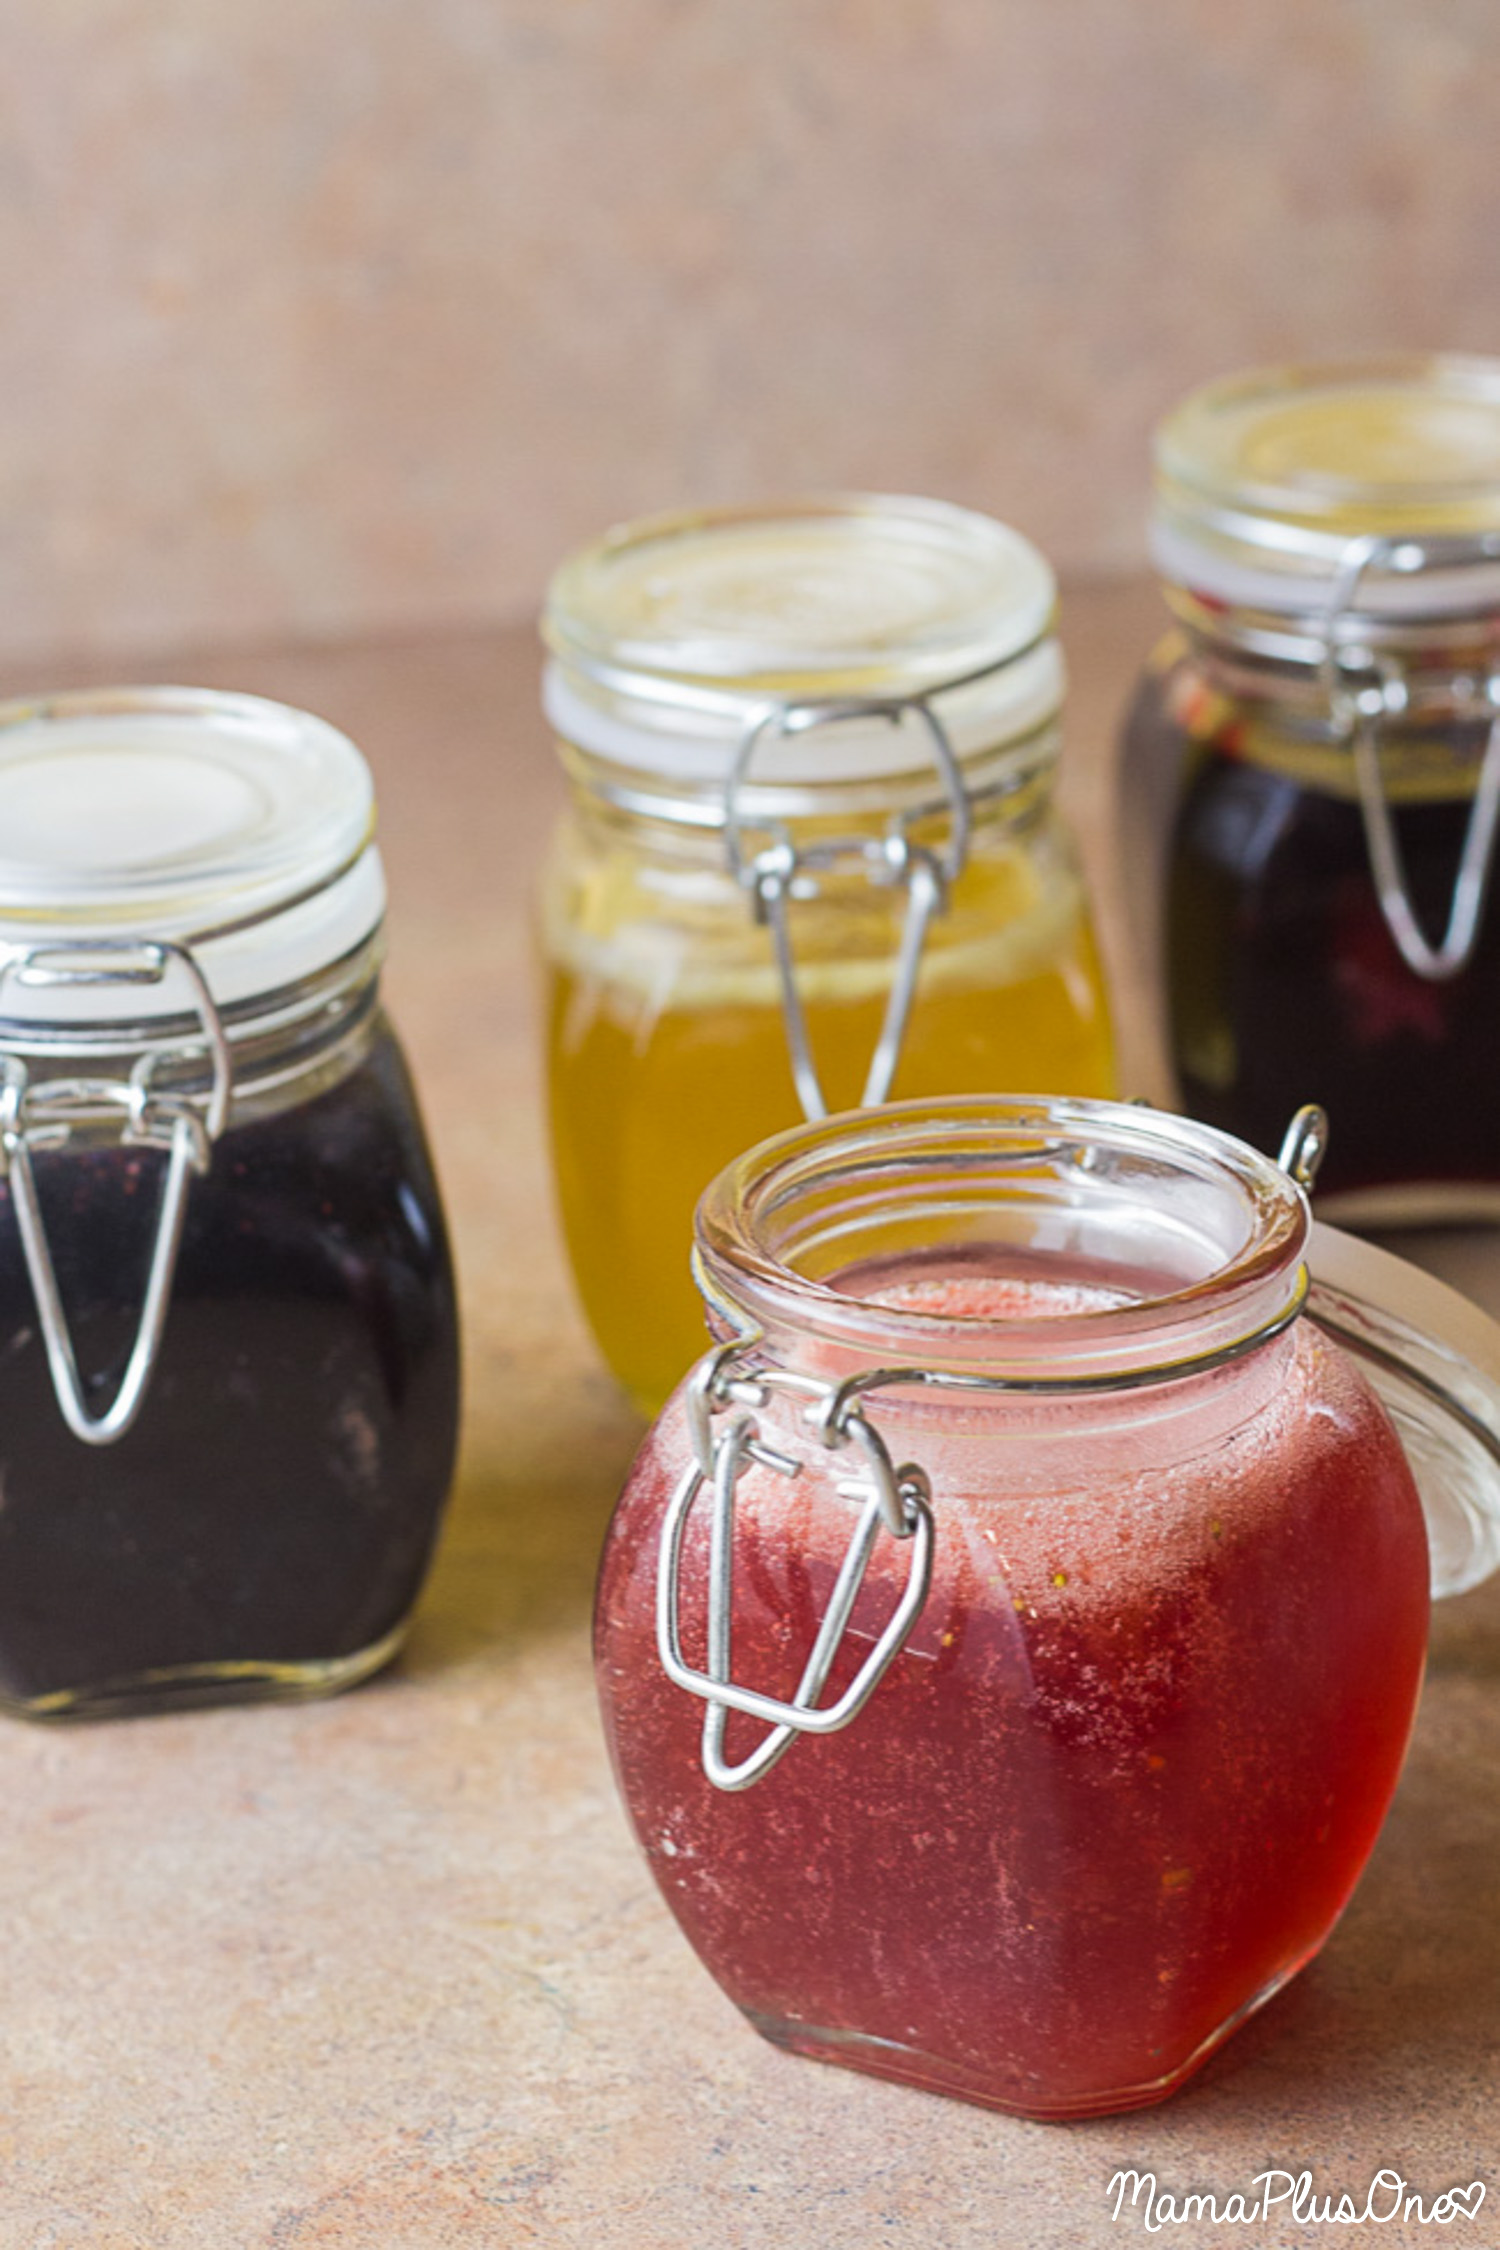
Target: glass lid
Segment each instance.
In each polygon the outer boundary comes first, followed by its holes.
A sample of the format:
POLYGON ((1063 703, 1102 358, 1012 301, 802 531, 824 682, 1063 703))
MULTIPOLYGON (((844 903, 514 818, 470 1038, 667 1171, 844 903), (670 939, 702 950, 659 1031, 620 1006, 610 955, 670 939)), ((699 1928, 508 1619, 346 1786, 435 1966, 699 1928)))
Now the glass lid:
POLYGON ((1367 542, 1375 549, 1357 604, 1374 614, 1421 616, 1493 603, 1500 546, 1500 360, 1455 356, 1406 357, 1260 370, 1217 381, 1188 396, 1162 423, 1155 438, 1156 498, 1152 545, 1168 579, 1232 603, 1273 608, 1317 603, 1347 564, 1352 543, 1367 542))
MULTIPOLYGON (((957 751, 990 747, 1055 714, 1063 680, 1053 637, 1056 584, 1047 561, 1020 533, 980 512, 917 497, 856 494, 656 517, 618 528, 564 562, 549 588, 542 633, 552 655, 545 690, 548 713, 564 738, 599 756, 648 770, 722 775, 745 728, 777 706, 932 698, 957 751)), ((847 771, 899 770, 912 763, 912 746, 869 724, 830 738, 773 746, 769 765, 794 765, 801 779, 817 780, 830 759, 847 771)))
POLYGON ((88 973, 94 954, 104 969, 121 948, 190 947, 218 1003, 235 1002, 279 989, 342 958, 369 937, 384 909, 384 881, 373 842, 376 803, 369 768, 348 737, 312 715, 254 697, 178 687, 127 687, 64 694, 0 705, 0 1020, 19 1024, 151 1017, 181 1008, 180 979, 88 973))
POLYGON ((1500 1327, 1471 1300, 1407 1261, 1320 1222, 1313 1223, 1308 1252, 1311 1284, 1306 1313, 1355 1357, 1397 1428, 1422 1497, 1431 1551, 1433 1595, 1439 1598, 1469 1590, 1500 1567, 1500 1327))
POLYGON ((939 502, 905 497, 854 495, 756 509, 691 512, 648 519, 612 532, 562 565, 550 588, 544 633, 557 654, 673 678, 796 692, 881 693, 937 685, 1000 663, 1034 640, 1049 624, 1055 597, 1053 573, 1022 535, 981 513, 939 502))

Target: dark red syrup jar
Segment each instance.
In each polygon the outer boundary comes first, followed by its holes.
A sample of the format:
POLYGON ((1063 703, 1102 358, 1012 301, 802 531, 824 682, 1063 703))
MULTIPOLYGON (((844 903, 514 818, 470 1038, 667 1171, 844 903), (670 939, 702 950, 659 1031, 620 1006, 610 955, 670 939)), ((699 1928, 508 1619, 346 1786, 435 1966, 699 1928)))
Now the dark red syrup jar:
POLYGON ((369 770, 350 741, 314 717, 255 699, 175 688, 69 695, 0 709, 0 1654, 0 1709, 31 1718, 78 1716, 331 1691, 367 1675, 399 1646, 429 1560, 451 1474, 457 1411, 457 1323, 443 1214, 409 1076, 378 999, 384 896, 369 770))
POLYGON ((767 1141, 712 1185, 699 1209, 696 1268, 718 1343, 648 1435, 614 1518, 599 1582, 595 1648, 605 1724, 621 1794, 660 1891, 711 1974, 762 2033, 794 2051, 1036 2118, 1081 2117, 1161 2100, 1319 1949, 1351 1895, 1396 1786, 1423 1671, 1432 1558, 1399 1420, 1435 1476, 1433 1556, 1445 1588, 1493 1568, 1500 1357, 1494 1327, 1438 1284, 1411 1302, 1455 1327, 1432 1351, 1392 1304, 1407 1268, 1312 1224, 1300 1180, 1218 1130, 1133 1107, 1077 1100, 917 1103, 839 1117, 767 1141), (1461 1412, 1437 1396, 1465 1337, 1477 1356, 1461 1412), (1309 1284, 1310 1232, 1331 1278, 1309 1284), (1388 1412, 1361 1367, 1385 1379, 1388 1412))
POLYGON ((1321 1103, 1336 1127, 1319 1183, 1319 1212, 1340 1224, 1388 1226, 1500 1219, 1500 917, 1493 876, 1500 817, 1500 362, 1443 356, 1266 369, 1212 383, 1180 404, 1158 431, 1153 543, 1175 629, 1146 671, 1126 729, 1122 761, 1135 916, 1162 963, 1172 1056, 1184 1108, 1268 1150, 1298 1102, 1321 1103))

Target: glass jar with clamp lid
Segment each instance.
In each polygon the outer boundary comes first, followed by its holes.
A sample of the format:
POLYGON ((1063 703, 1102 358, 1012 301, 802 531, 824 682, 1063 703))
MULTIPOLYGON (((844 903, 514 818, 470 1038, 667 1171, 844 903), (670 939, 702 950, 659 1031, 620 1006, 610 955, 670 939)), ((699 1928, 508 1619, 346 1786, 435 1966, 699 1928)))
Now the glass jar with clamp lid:
POLYGON ((971 1090, 999 1082, 1096 1095, 1113 1091, 1112 1040, 1079 869, 1051 804, 1063 688, 1051 570, 1024 538, 986 517, 935 502, 862 496, 779 508, 676 516, 625 527, 563 565, 548 595, 546 701, 571 790, 543 886, 543 935, 550 989, 549 1066, 553 1145, 564 1227, 583 1304, 606 1358, 639 1403, 654 1409, 701 1348, 703 1325, 681 1258, 697 1194, 736 1151, 798 1117, 903 1094, 971 1090))
POLYGON ((424 1576, 451 1473, 457 1402, 456 1308, 442 1212, 408 1073, 378 1000, 384 894, 369 770, 350 741, 320 720, 258 699, 181 689, 119 689, 0 707, 0 1658, 0 1708, 30 1716, 68 1716, 334 1689, 363 1676, 395 1650, 424 1576))
POLYGON ((1492 886, 1500 792, 1500 362, 1437 357, 1273 369, 1212 384, 1183 402, 1158 432, 1154 550, 1177 627, 1147 674, 1126 735, 1126 789, 1178 797, 1166 872, 1164 952, 1172 1046, 1183 1099, 1192 1112, 1269 1148, 1294 1102, 1316 1097, 1336 1120, 1320 1207, 1349 1222, 1394 1224, 1500 1216, 1500 921, 1492 886))
POLYGON ((1161 2100, 1319 1948, 1351 1894, 1395 1788, 1421 1680, 1430 1596, 1472 1586, 1500 1563, 1500 1330, 1457 1294, 1373 1246, 1311 1222, 1306 1196, 1323 1135, 1316 1111, 1295 1119, 1280 1165, 1204 1124, 1116 1103, 990 1099, 898 1104, 795 1129, 751 1152, 711 1186, 698 1212, 696 1267, 717 1343, 647 1436, 606 1543, 595 1616, 599 1689, 618 1783, 655 1881, 705 1965, 761 2032, 792 2050, 1032 2116, 1081 2116, 1161 2100))

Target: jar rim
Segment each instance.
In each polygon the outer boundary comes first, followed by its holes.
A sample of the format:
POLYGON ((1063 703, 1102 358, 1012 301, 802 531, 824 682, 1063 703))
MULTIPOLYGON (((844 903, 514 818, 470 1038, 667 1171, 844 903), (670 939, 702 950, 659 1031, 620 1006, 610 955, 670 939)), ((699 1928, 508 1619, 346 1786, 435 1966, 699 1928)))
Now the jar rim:
POLYGON ((695 1228, 695 1273, 711 1313, 728 1333, 763 1333, 773 1352, 805 1336, 860 1360, 958 1374, 1028 1390, 1096 1389, 1190 1374, 1254 1348, 1294 1320, 1308 1289, 1304 1255, 1311 1220, 1305 1193, 1278 1164, 1217 1128, 1140 1105, 1049 1096, 975 1097, 901 1102, 797 1127, 762 1143, 720 1174, 700 1199, 695 1228), (1109 1305, 1019 1317, 978 1316, 861 1296, 839 1277, 913 1260, 984 1258, 995 1246, 1045 1279, 1044 1259, 1077 1273, 1153 1276, 1149 1285, 1119 1288, 1109 1305))

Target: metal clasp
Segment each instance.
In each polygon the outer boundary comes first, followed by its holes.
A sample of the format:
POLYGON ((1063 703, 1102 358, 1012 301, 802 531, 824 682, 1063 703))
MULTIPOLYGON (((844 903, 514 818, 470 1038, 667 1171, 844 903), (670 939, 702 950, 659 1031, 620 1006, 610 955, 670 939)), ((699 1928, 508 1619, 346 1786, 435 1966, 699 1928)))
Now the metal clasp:
POLYGON ((1299 1108, 1288 1124, 1277 1157, 1278 1165, 1309 1197, 1313 1192, 1318 1174, 1327 1151, 1330 1127, 1327 1113, 1317 1104, 1306 1104, 1299 1108))
POLYGON ((706 1702, 701 1758, 708 1781, 723 1791, 743 1791, 768 1773, 800 1734, 827 1735, 846 1727, 862 1710, 907 1638, 927 1598, 931 1575, 933 1527, 928 1480, 914 1463, 894 1467, 883 1439, 846 1390, 773 1369, 737 1378, 732 1361, 743 1345, 737 1341, 707 1356, 691 1378, 687 1404, 695 1457, 673 1493, 662 1528, 658 1559, 657 1632, 660 1661, 673 1682, 706 1702), (803 1462, 762 1442, 756 1417, 775 1387, 811 1395, 808 1419, 830 1449, 853 1443, 864 1458, 865 1477, 838 1488, 840 1496, 863 1503, 795 1694, 789 1703, 736 1684, 731 1675, 736 1486, 753 1461, 789 1478, 801 1474, 803 1462), (888 1622, 849 1687, 826 1708, 818 1703, 841 1645, 880 1529, 913 1545, 906 1586, 888 1622), (704 1483, 712 1486, 705 1671, 687 1664, 681 1645, 681 1556, 690 1513, 704 1483), (733 1765, 725 1757, 725 1732, 731 1710, 764 1721, 769 1731, 747 1757, 733 1765), (732 1405, 741 1409, 716 1433, 714 1411, 732 1405))
POLYGON ((857 699, 781 706, 765 714, 749 728, 739 746, 726 785, 724 815, 725 851, 732 877, 752 894, 756 919, 770 928, 794 1081, 804 1114, 810 1121, 826 1117, 828 1108, 812 1051, 792 947, 788 911, 790 901, 817 896, 820 876, 839 866, 862 865, 877 884, 906 886, 907 905, 888 1002, 861 1099, 863 1106, 878 1106, 887 1099, 900 1058, 928 929, 967 859, 971 811, 959 762, 943 725, 923 698, 857 699), (912 841, 905 815, 881 838, 855 837, 795 848, 782 823, 770 823, 776 841, 750 861, 745 856, 739 796, 760 744, 852 721, 875 720, 898 726, 913 715, 925 729, 949 806, 950 828, 943 850, 937 853, 912 841))
POLYGON ((1425 568, 1500 560, 1500 539, 1488 535, 1476 541, 1419 541, 1370 536, 1350 541, 1333 584, 1324 621, 1324 649, 1319 670, 1329 696, 1334 723, 1350 744, 1370 865, 1384 921, 1406 964, 1428 981, 1447 981, 1461 972, 1472 958, 1487 897, 1500 818, 1500 675, 1490 673, 1476 701, 1492 717, 1451 897, 1447 927, 1439 946, 1431 946, 1418 921, 1380 770, 1379 729, 1382 721, 1408 709, 1409 693, 1405 674, 1389 657, 1377 658, 1339 628, 1353 620, 1355 598, 1365 574, 1374 566, 1409 576, 1425 568), (1362 687, 1351 686, 1348 674, 1359 670, 1370 676, 1362 687))
POLYGON ((232 1086, 232 1059, 228 1040, 204 975, 187 948, 161 941, 80 940, 46 942, 15 950, 0 961, 0 997, 11 980, 28 987, 90 988, 126 984, 158 985, 173 970, 182 972, 191 988, 202 1037, 140 1056, 126 1080, 80 1077, 32 1082, 23 1057, 0 1053, 0 1177, 9 1180, 22 1245, 59 1408, 74 1437, 94 1447, 114 1443, 132 1427, 140 1412, 157 1360, 170 1302, 192 1176, 209 1168, 212 1146, 226 1123, 232 1086), (88 1409, 41 1211, 32 1158, 33 1148, 64 1146, 81 1118, 102 1108, 123 1111, 122 1142, 163 1148, 168 1155, 155 1236, 136 1337, 120 1385, 107 1411, 95 1417, 88 1409), (211 1087, 203 1110, 187 1096, 161 1092, 153 1082, 163 1064, 199 1055, 206 1047, 212 1066, 211 1087))

